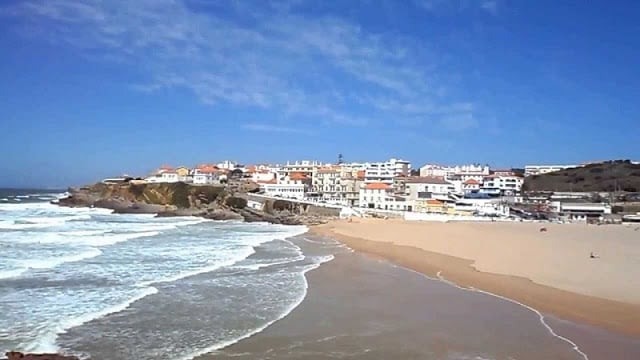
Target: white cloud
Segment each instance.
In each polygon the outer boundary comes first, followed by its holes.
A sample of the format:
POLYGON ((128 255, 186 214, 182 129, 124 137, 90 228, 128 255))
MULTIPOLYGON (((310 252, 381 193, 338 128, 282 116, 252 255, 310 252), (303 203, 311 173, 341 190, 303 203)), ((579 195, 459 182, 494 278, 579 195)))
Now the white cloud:
MULTIPOLYGON (((162 89, 181 88, 190 91, 204 103, 213 106, 222 104, 278 111, 287 119, 306 118, 323 123, 338 123, 359 127, 373 121, 393 122, 396 118, 430 114, 436 114, 447 117, 473 118, 473 105, 453 98, 445 102, 441 96, 443 84, 439 79, 437 63, 427 63, 425 58, 438 58, 437 54, 424 54, 424 39, 412 40, 393 35, 367 32, 356 24, 331 16, 313 17, 301 15, 291 10, 301 5, 301 1, 235 2, 210 3, 192 0, 186 3, 179 0, 29 0, 5 9, 4 14, 21 19, 31 29, 39 29, 38 36, 95 56, 122 62, 146 75, 145 81, 130 85, 134 89, 149 93, 162 89), (233 16, 222 18, 219 11, 197 11, 204 6, 226 6, 233 16), (233 21, 239 17, 246 21, 233 21)), ((443 0, 423 1, 423 7, 439 5, 443 0)), ((262 126, 262 132, 289 128, 262 126)), ((248 124, 255 130, 257 124, 248 124)))
POLYGON ((498 4, 496 0, 483 0, 480 6, 484 10, 494 15, 497 15, 498 9, 498 4))
POLYGON ((254 131, 265 132, 288 133, 307 134, 311 133, 308 130, 302 129, 283 126, 271 125, 267 124, 251 123, 242 125, 242 128, 247 130, 254 131))

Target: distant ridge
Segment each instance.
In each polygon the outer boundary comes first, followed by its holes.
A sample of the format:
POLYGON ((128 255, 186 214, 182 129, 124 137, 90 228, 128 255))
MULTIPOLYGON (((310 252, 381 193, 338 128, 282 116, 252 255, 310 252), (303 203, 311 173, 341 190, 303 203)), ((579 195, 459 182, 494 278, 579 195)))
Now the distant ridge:
POLYGON ((571 168, 545 174, 526 177, 524 181, 523 190, 528 191, 548 191, 571 192, 615 192, 619 191, 632 192, 640 192, 640 164, 633 163, 629 160, 614 160, 598 163, 594 163, 586 165, 582 167, 571 168))

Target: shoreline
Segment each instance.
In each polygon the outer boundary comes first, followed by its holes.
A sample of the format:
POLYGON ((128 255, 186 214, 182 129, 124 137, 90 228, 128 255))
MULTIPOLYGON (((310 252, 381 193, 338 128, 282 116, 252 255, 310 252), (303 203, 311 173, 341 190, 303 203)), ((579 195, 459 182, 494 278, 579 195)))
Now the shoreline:
POLYGON ((542 315, 547 314, 563 319, 595 326, 622 335, 640 338, 640 305, 580 294, 537 283, 525 277, 481 271, 474 267, 475 261, 427 250, 414 246, 401 245, 394 243, 391 238, 386 242, 348 235, 335 231, 334 226, 337 222, 310 227, 310 234, 327 237, 340 241, 354 250, 373 257, 385 260, 435 279, 439 279, 458 287, 481 292, 516 303, 542 315))

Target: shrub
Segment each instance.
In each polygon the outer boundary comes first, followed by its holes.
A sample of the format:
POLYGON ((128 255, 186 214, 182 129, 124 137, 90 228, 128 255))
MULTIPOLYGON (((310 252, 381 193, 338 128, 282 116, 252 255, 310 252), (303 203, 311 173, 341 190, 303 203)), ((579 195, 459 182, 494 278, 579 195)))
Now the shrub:
POLYGON ((240 197, 231 196, 226 199, 225 202, 226 205, 236 209, 242 209, 246 207, 248 202, 247 199, 240 197))
POLYGON ((189 185, 182 182, 175 183, 173 187, 172 204, 180 208, 186 208, 190 207, 189 194, 189 185))

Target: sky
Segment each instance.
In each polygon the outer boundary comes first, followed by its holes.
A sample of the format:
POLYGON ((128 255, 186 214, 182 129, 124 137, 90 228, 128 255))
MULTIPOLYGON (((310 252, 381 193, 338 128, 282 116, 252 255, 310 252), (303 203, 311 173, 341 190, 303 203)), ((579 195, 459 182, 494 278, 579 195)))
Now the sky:
POLYGON ((233 160, 244 164, 306 159, 335 162, 340 152, 346 161, 382 161, 392 157, 410 160, 415 168, 427 163, 451 164, 480 163, 500 167, 521 167, 527 164, 560 164, 609 159, 640 159, 640 21, 640 1, 524 0, 356 0, 346 1, 260 0, 256 1, 226 0, 7 0, 0 2, 0 186, 59 187, 83 184, 123 173, 143 175, 163 164, 186 165, 233 160))

